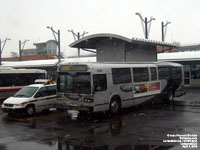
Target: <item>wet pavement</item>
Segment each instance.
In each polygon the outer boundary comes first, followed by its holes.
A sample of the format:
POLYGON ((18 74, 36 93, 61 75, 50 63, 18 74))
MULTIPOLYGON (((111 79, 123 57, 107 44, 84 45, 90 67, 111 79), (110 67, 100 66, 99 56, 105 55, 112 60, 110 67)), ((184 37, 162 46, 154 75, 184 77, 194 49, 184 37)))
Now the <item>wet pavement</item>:
POLYGON ((177 104, 185 106, 189 106, 200 107, 200 89, 196 88, 187 88, 186 90, 186 94, 180 97, 176 97, 175 99, 177 103, 177 104))
POLYGON ((36 150, 34 149, 43 150, 162 150, 199 149, 197 148, 184 148, 184 147, 194 146, 199 144, 198 139, 200 132, 199 128, 200 118, 200 111, 198 103, 198 98, 200 94, 200 89, 187 89, 187 94, 182 97, 176 98, 173 105, 160 104, 152 105, 150 104, 123 110, 121 114, 116 116, 101 113, 92 115, 79 114, 79 116, 76 111, 64 112, 58 112, 54 110, 48 113, 39 113, 32 117, 18 116, 12 117, 7 115, 0 110, 0 150, 36 150), (189 139, 197 140, 197 142, 179 140, 186 136, 189 139))

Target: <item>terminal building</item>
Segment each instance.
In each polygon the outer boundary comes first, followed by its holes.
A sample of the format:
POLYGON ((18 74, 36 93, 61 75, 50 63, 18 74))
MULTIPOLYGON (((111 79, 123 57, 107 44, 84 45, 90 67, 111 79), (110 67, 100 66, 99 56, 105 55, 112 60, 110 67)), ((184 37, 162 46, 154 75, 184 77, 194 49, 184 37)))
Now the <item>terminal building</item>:
MULTIPOLYGON (((39 42, 33 44, 36 48, 27 49, 23 49, 21 53, 21 59, 21 60, 25 61, 30 60, 40 60, 49 59, 53 59, 57 58, 57 41, 53 40, 47 40, 49 41, 39 42)), ((20 60, 20 58, 18 57, 10 57, 8 58, 2 58, 3 61, 16 61, 20 60)))
POLYGON ((44 55, 57 55, 57 42, 54 40, 49 40, 47 41, 34 43, 33 45, 37 47, 33 49, 24 49, 22 52, 22 56, 29 56, 44 55))
MULTIPOLYGON (((80 39, 70 44, 70 47, 77 48, 86 49, 95 51, 97 55, 92 57, 74 58, 69 58, 61 59, 61 61, 72 62, 134 62, 145 62, 166 61, 179 63, 184 66, 184 82, 185 86, 190 87, 200 87, 200 51, 189 51, 177 52, 178 46, 171 44, 162 42, 158 42, 154 41, 135 38, 130 39, 119 35, 111 34, 93 34, 95 35, 90 35, 80 39), (170 51, 172 53, 163 53, 162 50, 158 52, 158 47, 166 51, 170 51)), ((58 59, 53 59, 51 60, 42 60, 14 62, 8 62, 4 61, 2 66, 7 66, 15 68, 36 68, 43 69, 47 70, 49 78, 55 80, 56 78, 56 72, 58 64, 58 59)))

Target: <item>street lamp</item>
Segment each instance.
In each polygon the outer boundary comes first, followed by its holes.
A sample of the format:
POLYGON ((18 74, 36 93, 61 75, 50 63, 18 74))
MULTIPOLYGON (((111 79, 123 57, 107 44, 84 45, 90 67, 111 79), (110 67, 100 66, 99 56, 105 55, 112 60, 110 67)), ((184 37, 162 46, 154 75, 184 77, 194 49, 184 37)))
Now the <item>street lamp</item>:
POLYGON ((60 31, 59 29, 57 33, 56 31, 52 28, 54 27, 47 26, 47 29, 50 29, 52 32, 55 40, 56 40, 58 47, 58 57, 60 63, 60 56, 61 58, 60 53, 60 31), (56 34, 57 34, 58 38, 57 40, 55 33, 56 34))
POLYGON ((161 22, 161 26, 162 38, 163 43, 164 42, 166 34, 167 29, 167 25, 171 23, 172 22, 168 22, 168 20, 165 25, 164 22, 161 22))
POLYGON ((0 66, 1 64, 1 60, 2 62, 1 58, 2 60, 1 56, 4 48, 7 41, 8 40, 12 40, 9 38, 7 38, 3 41, 1 41, 1 38, 0 41, 0 66), (2 48, 1 46, 2 42, 3 44, 4 43, 2 48))
POLYGON ((22 52, 24 49, 25 43, 29 41, 29 40, 24 39, 26 40, 23 42, 22 43, 20 39, 19 42, 19 61, 21 61, 22 53, 22 52), (22 45, 23 43, 23 47, 22 45), (22 46, 22 47, 21 48, 21 46, 22 46))
MULTIPOLYGON (((85 31, 80 35, 79 31, 76 35, 76 32, 75 34, 73 30, 68 30, 69 33, 70 31, 73 35, 75 41, 79 40, 80 38, 85 37, 83 36, 89 32, 85 32, 85 31)), ((78 57, 80 57, 80 48, 78 48, 78 57)))
POLYGON ((144 20, 141 14, 141 13, 136 12, 135 14, 139 16, 141 20, 141 25, 142 23, 143 30, 145 37, 145 39, 148 39, 148 35, 150 32, 151 22, 152 20, 156 20, 155 18, 151 17, 149 21, 148 21, 146 16, 144 20), (150 23, 149 25, 149 29, 148 27, 148 23, 150 23))

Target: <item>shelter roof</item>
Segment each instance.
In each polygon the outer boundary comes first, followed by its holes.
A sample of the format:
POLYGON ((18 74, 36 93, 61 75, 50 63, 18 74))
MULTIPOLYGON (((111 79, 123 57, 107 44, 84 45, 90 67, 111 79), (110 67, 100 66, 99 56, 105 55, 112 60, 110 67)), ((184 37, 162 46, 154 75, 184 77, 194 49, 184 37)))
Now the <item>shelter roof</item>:
POLYGON ((138 38, 134 38, 130 39, 126 37, 120 35, 107 33, 101 33, 99 34, 95 34, 84 37, 70 44, 69 46, 75 48, 84 48, 93 49, 97 49, 97 44, 102 41, 108 40, 108 39, 112 40, 113 39, 117 39, 125 42, 129 44, 138 44, 155 45, 172 47, 176 47, 178 46, 169 43, 156 41, 150 40, 146 40, 138 38))

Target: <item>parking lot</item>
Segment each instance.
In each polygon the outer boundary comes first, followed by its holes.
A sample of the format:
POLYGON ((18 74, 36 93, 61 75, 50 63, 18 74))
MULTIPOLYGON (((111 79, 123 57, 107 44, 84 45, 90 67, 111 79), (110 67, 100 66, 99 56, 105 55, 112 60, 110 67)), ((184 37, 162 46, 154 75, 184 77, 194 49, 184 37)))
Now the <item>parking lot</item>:
POLYGON ((92 115, 86 115, 80 114, 78 115, 76 111, 64 112, 59 112, 54 109, 47 113, 38 113, 32 117, 18 116, 9 116, 0 110, 0 150, 12 150, 10 149, 20 150, 28 149, 31 150, 39 149, 46 150, 69 150, 73 149, 76 150, 80 149, 115 150, 164 150, 199 149, 195 147, 198 143, 200 115, 199 102, 199 97, 200 89, 187 89, 187 94, 174 100, 174 105, 158 104, 148 104, 123 110, 120 115, 112 116, 102 113, 92 115), (184 137, 185 135, 187 139, 195 137, 197 141, 180 141, 180 137, 184 137))

